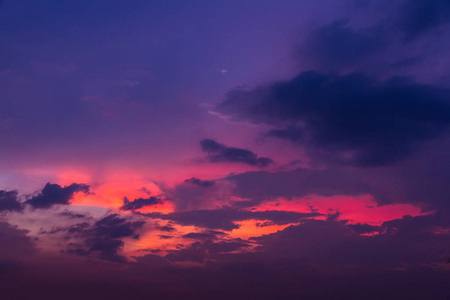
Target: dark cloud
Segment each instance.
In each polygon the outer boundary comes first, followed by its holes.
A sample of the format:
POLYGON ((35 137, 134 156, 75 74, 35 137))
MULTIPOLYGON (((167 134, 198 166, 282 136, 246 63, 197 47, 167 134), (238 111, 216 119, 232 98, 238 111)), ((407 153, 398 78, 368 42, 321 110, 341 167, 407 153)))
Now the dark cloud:
POLYGON ((176 230, 172 225, 172 224, 162 226, 157 223, 156 222, 155 227, 156 229, 161 231, 168 232, 172 232, 176 230))
POLYGON ((356 233, 361 234, 367 234, 375 232, 379 230, 381 228, 378 226, 374 226, 367 224, 363 224, 357 223, 359 224, 350 224, 346 226, 356 233))
POLYGON ((350 67, 372 54, 377 53, 380 49, 386 45, 386 38, 382 31, 374 29, 370 29, 362 31, 358 31, 348 27, 348 20, 339 20, 327 25, 319 28, 310 33, 306 39, 301 45, 297 47, 299 58, 303 63, 308 62, 314 62, 314 66, 327 70, 345 69, 350 67))
POLYGON ((233 222, 233 214, 223 210, 201 210, 199 211, 191 211, 168 213, 170 214, 155 213, 143 214, 146 216, 153 218, 157 218, 165 220, 169 220, 173 221, 182 225, 194 225, 200 227, 215 229, 231 230, 240 227, 233 222))
POLYGON ((121 208, 121 210, 135 210, 140 209, 147 206, 150 206, 162 203, 162 200, 156 197, 152 196, 146 199, 142 198, 140 198, 136 199, 132 201, 129 201, 125 196, 123 200, 125 202, 121 208))
POLYGON ((192 225, 205 228, 214 229, 221 229, 226 231, 230 231, 240 227, 234 222, 237 221, 248 220, 252 219, 259 220, 268 220, 278 225, 281 225, 298 222, 300 219, 318 216, 318 213, 301 213, 285 211, 250 211, 227 208, 220 208, 222 209, 208 210, 198 210, 179 212, 175 212, 167 214, 155 213, 142 214, 148 217, 174 221, 182 225, 192 225))
POLYGON ((210 180, 203 180, 193 177, 184 181, 172 188, 163 191, 176 207, 176 210, 182 211, 199 209, 210 204, 212 199, 217 200, 229 197, 231 187, 229 183, 225 182, 210 180))
POLYGON ((103 218, 95 223, 94 230, 96 233, 96 235, 114 238, 119 238, 131 236, 135 235, 135 230, 143 226, 144 222, 143 221, 135 222, 127 222, 127 220, 118 216, 118 214, 114 214, 103 218))
MULTIPOLYGON (((317 70, 329 72, 346 73, 356 70, 367 72, 371 74, 399 74, 403 67, 415 65, 431 57, 415 46, 420 45, 430 47, 430 42, 438 47, 444 49, 448 47, 446 41, 442 39, 433 41, 423 39, 413 46, 409 42, 428 35, 441 36, 445 37, 445 30, 439 30, 441 26, 450 24, 450 0, 425 1, 421 0, 400 0, 396 1, 378 2, 378 8, 366 6, 361 7, 354 14, 366 14, 368 22, 363 27, 352 19, 339 19, 310 31, 303 40, 295 46, 295 55, 303 70, 317 70), (408 59, 408 54, 413 54, 408 59), (382 9, 386 13, 380 13, 382 9), (418 56, 416 50, 420 51, 418 56)), ((414 76, 420 75, 427 67, 423 65, 421 69, 417 69, 414 76)))
POLYGON ((405 58, 407 59, 402 59, 390 65, 390 67, 394 68, 395 69, 403 68, 415 65, 424 61, 424 57, 418 56, 420 57, 414 56, 416 57, 405 58))
MULTIPOLYGON (((429 211, 437 210, 450 212, 450 190, 447 183, 450 173, 450 152, 445 150, 450 147, 450 137, 445 137, 428 142, 426 147, 422 147, 408 158, 394 166, 387 166, 375 168, 357 168, 350 166, 331 164, 325 169, 310 169, 300 168, 292 170, 275 172, 255 171, 229 176, 223 179, 231 182, 236 186, 235 195, 249 200, 234 203, 234 207, 252 207, 263 201, 275 199, 281 197, 287 199, 300 198, 310 195, 317 195, 327 197, 335 195, 343 195, 352 197, 371 194, 379 205, 398 203, 406 203, 418 206, 422 209, 429 211)), ((309 202, 314 207, 314 201, 309 202)))
MULTIPOLYGON (((252 200, 236 202, 235 206, 253 206, 263 201, 282 197, 287 199, 300 198, 310 195, 330 196, 339 195, 356 196, 366 194, 372 194, 378 202, 388 202, 393 199, 386 190, 377 188, 371 183, 353 169, 331 167, 324 170, 304 169, 300 168, 295 170, 287 171, 273 172, 255 171, 238 174, 227 177, 226 179, 235 183, 236 187, 236 194, 240 197, 252 200)), ((315 203, 310 203, 313 207, 315 203)))
POLYGON ((284 260, 308 268, 312 267, 317 264, 323 266, 327 271, 338 270, 343 274, 350 271, 356 264, 359 272, 371 272, 376 270, 391 269, 410 266, 419 266, 423 264, 441 264, 442 260, 448 250, 446 246, 450 240, 450 235, 436 232, 436 227, 448 223, 440 214, 416 217, 407 216, 402 219, 387 222, 376 229, 366 224, 348 225, 347 221, 330 218, 326 220, 303 220, 299 226, 291 226, 276 233, 251 239, 257 242, 265 253, 267 259, 284 260), (372 236, 361 236, 365 233, 377 233, 372 236))
POLYGON ((19 229, 6 222, 0 222, 0 277, 7 278, 5 275, 20 271, 25 268, 26 264, 25 262, 38 254, 38 250, 31 238, 28 235, 28 231, 19 229))
MULTIPOLYGON (((61 226, 52 227, 50 230, 46 230, 42 228, 41 227, 38 233, 39 234, 51 234, 49 235, 56 234, 62 232, 70 231, 70 229, 74 228, 78 228, 79 224, 75 224, 77 225, 70 226, 69 228, 61 226)), ((83 223, 81 224, 90 225, 87 223, 83 223)))
MULTIPOLYGON (((361 166, 377 166, 395 163, 403 159, 413 152, 421 142, 435 138, 443 133, 450 123, 450 91, 446 89, 412 82, 406 79, 396 78, 380 82, 361 74, 335 75, 325 75, 310 71, 302 73, 293 79, 258 87, 251 91, 235 90, 228 93, 227 99, 218 106, 218 111, 238 119, 249 120, 253 122, 270 124, 275 127, 268 135, 291 140, 309 148, 311 155, 318 155, 334 161, 361 166)), ((211 142, 211 151, 220 147, 211 142)))
POLYGON ((202 187, 206 188, 209 187, 213 186, 215 182, 214 181, 206 180, 202 180, 195 177, 191 177, 193 178, 187 179, 184 182, 188 183, 202 187))
POLYGON ((23 207, 22 205, 23 204, 18 201, 18 195, 17 191, 12 191, 0 190, 0 212, 3 211, 22 211, 23 207))
POLYGON ((194 262, 203 262, 208 259, 215 258, 219 257, 221 253, 225 253, 239 250, 243 248, 249 247, 249 243, 247 243, 239 239, 231 241, 211 242, 213 241, 200 242, 196 242, 188 246, 187 248, 178 250, 169 250, 165 258, 173 262, 191 261, 194 262))
POLYGON ((291 226, 279 232, 254 239, 251 243, 237 239, 226 241, 200 241, 176 250, 172 250, 164 257, 153 255, 145 255, 126 265, 106 264, 101 262, 75 263, 68 265, 61 264, 56 267, 46 262, 42 269, 33 268, 29 277, 23 274, 1 280, 0 285, 4 294, 19 298, 58 299, 70 290, 69 299, 78 299, 86 294, 87 299, 120 299, 128 297, 143 299, 151 294, 163 299, 206 299, 213 294, 218 299, 248 299, 256 296, 260 299, 329 299, 335 297, 353 300, 360 299, 390 299, 399 295, 415 300, 428 298, 443 300, 448 298, 448 269, 444 258, 448 249, 449 234, 435 234, 435 228, 448 223, 448 219, 437 215, 419 217, 407 217, 383 224, 375 236, 363 236, 354 233, 345 221, 333 220, 303 220, 299 226, 291 226), (192 263, 202 263, 201 267, 178 267, 176 263, 192 263), (249 249, 257 243, 255 251, 249 249), (271 282, 262 286, 260 282, 271 282))
POLYGON ((66 205, 70 204, 70 202, 75 192, 89 193, 89 186, 84 184, 80 184, 74 183, 68 186, 62 187, 60 185, 56 184, 47 183, 42 191, 38 195, 33 197, 25 202, 34 208, 45 209, 57 204, 66 205))
POLYGON ((164 235, 160 235, 158 236, 162 239, 172 239, 173 237, 174 236, 164 235))
POLYGON ((398 19, 397 21, 397 25, 405 34, 407 40, 415 39, 420 35, 438 27, 442 25, 450 22, 450 0, 435 0, 431 1, 415 0, 407 0, 400 6, 398 19))
MULTIPOLYGON (((368 298, 373 300, 387 298, 398 293, 412 299, 420 299, 428 293, 432 292, 435 299, 444 299, 448 293, 444 287, 447 273, 444 259, 450 236, 444 233, 436 234, 434 227, 449 223, 441 216, 435 215, 416 217, 405 217, 383 225, 373 232, 374 236, 363 236, 345 221, 341 221, 331 218, 324 220, 303 220, 300 225, 291 226, 279 232, 252 239, 259 245, 253 252, 245 252, 247 242, 237 240, 225 242, 196 242, 182 249, 172 251, 166 256, 167 260, 174 262, 193 262, 204 263, 206 267, 188 270, 190 276, 182 276, 183 280, 190 277, 194 283, 199 278, 202 286, 214 286, 214 290, 224 298, 245 299, 244 294, 262 291, 260 299, 273 299, 280 296, 284 299, 297 299, 301 296, 307 299, 328 299, 337 295, 350 299, 368 298), (230 294, 223 296, 231 282, 240 296, 236 297, 230 294), (411 287, 410 282, 421 282, 419 288, 411 287), (260 282, 270 282, 270 287, 261 286, 260 282), (298 288, 297 282, 309 283, 298 288), (434 279, 425 279, 422 274, 426 274, 434 279), (244 280, 246 284, 238 285, 239 280, 244 280), (219 282, 224 283, 223 293, 220 286, 219 282), (368 290, 372 290, 374 294, 367 295, 368 290), (322 293, 324 284, 328 290, 322 293), (229 253, 240 249, 240 253, 229 253), (432 291, 426 292, 432 286, 432 291)), ((357 224, 369 228, 365 224, 357 224)))
POLYGON ((269 221, 264 221, 266 222, 260 222, 256 223, 256 226, 259 227, 264 227, 273 225, 273 223, 269 221))
POLYGON ((69 211, 65 211, 63 212, 62 212, 58 215, 71 219, 82 219, 89 218, 86 215, 69 211))
POLYGON ((256 154, 249 150, 231 147, 228 147, 215 141, 211 139, 205 139, 200 142, 202 150, 208 154, 208 159, 212 162, 238 162, 246 164, 253 166, 262 167, 267 167, 268 165, 274 163, 272 159, 265 157, 258 157, 256 154))
POLYGON ((124 246, 122 239, 127 237, 138 238, 136 231, 144 225, 144 221, 132 222, 128 221, 117 214, 113 214, 98 220, 92 227, 87 223, 81 223, 70 227, 67 231, 69 236, 74 237, 83 241, 80 243, 72 243, 69 248, 68 252, 85 256, 94 253, 98 253, 100 258, 106 260, 118 262, 124 262, 126 258, 118 253, 124 246))
POLYGON ((29 256, 33 255, 37 253, 37 249, 31 239, 28 235, 28 231, 20 229, 8 223, 4 222, 0 222, 0 243, 3 247, 0 247, 0 260, 13 260, 17 259, 20 260, 29 256))
POLYGON ((209 231, 201 232, 193 232, 182 236, 185 238, 187 238, 197 240, 213 240, 221 236, 226 235, 225 233, 220 231, 208 230, 209 231))

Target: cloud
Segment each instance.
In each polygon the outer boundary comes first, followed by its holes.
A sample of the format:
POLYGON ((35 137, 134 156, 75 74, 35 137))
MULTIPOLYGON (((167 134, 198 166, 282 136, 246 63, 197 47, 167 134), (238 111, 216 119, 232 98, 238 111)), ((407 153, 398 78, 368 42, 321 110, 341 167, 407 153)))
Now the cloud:
POLYGON ((23 209, 22 202, 21 204, 18 200, 18 195, 17 191, 12 191, 0 190, 0 212, 3 211, 22 211, 23 209))
POLYGON ((65 217, 69 219, 81 219, 90 218, 83 214, 73 212, 69 211, 64 211, 59 214, 59 215, 65 217))
POLYGON ((267 167, 268 165, 274 163, 272 159, 265 157, 258 157, 256 154, 249 150, 231 147, 228 147, 215 141, 211 139, 205 139, 200 142, 202 150, 207 153, 210 162, 238 162, 246 164, 253 166, 262 167, 267 167))
POLYGON ((124 257, 118 253, 123 248, 124 244, 122 238, 130 237, 138 239, 140 237, 135 232, 143 226, 145 222, 141 221, 135 222, 131 222, 124 218, 122 218, 117 214, 113 214, 98 220, 92 227, 87 223, 80 223, 70 227, 67 230, 69 236, 81 239, 82 243, 72 243, 69 248, 68 252, 83 255, 88 255, 98 253, 100 258, 106 260, 118 262, 122 262, 126 261, 124 257))
POLYGON ((235 239, 237 240, 216 242, 210 241, 200 242, 196 242, 188 246, 187 248, 178 250, 169 250, 165 258, 173 262, 191 261, 192 262, 203 262, 208 259, 214 258, 218 258, 221 253, 225 253, 239 250, 243 248, 249 247, 249 243, 243 241, 239 239, 235 239))
POLYGON ((177 230, 172 226, 171 226, 172 224, 165 225, 163 226, 159 225, 159 223, 155 223, 155 228, 158 230, 166 232, 172 232, 177 230))
POLYGON ((270 220, 273 224, 282 225, 292 223, 297 223, 300 219, 318 216, 321 214, 317 213, 302 213, 286 211, 250 211, 227 208, 220 208, 222 209, 208 210, 198 210, 178 212, 168 213, 170 214, 153 213, 141 214, 147 217, 173 221, 185 226, 191 225, 204 228, 215 229, 221 229, 227 231, 239 228, 239 225, 234 222, 253 219, 258 220, 270 220))
MULTIPOLYGON (((369 72, 371 74, 398 74, 410 67, 432 57, 423 51, 424 47, 430 47, 430 43, 443 49, 447 47, 445 40, 441 39, 426 39, 427 35, 437 37, 439 34, 444 37, 446 28, 440 31, 441 27, 450 23, 450 1, 446 0, 425 1, 419 0, 401 0, 383 3, 383 10, 390 13, 381 13, 368 6, 362 7, 352 14, 365 14, 368 22, 361 23, 355 18, 347 19, 347 17, 335 20, 327 24, 314 29, 307 33, 304 39, 296 44, 295 49, 296 58, 303 70, 317 70, 329 72, 346 73, 356 70, 369 72), (415 44, 409 43, 419 39, 423 38, 415 44), (416 51, 420 51, 418 56, 416 51), (399 60, 397 64, 394 60, 399 60)), ((421 68, 416 70, 414 76, 419 76, 429 66, 421 64, 421 68)))
MULTIPOLYGON (((276 82, 250 90, 232 90, 217 108, 220 113, 257 123, 264 123, 273 126, 268 135, 294 142, 307 147, 311 155, 315 155, 341 163, 362 166, 378 166, 395 163, 403 159, 413 152, 420 143, 435 138, 443 133, 450 123, 450 90, 433 86, 416 83, 400 78, 394 78, 381 82, 362 74, 334 75, 326 75, 311 71, 300 74, 291 80, 276 82)), ((221 147, 208 141, 210 151, 220 151, 221 147)))
POLYGON ((147 206, 150 206, 162 203, 162 200, 156 197, 152 196, 146 199, 142 198, 140 198, 136 199, 130 202, 125 196, 123 200, 125 202, 121 208, 121 210, 135 210, 140 209, 147 206))
POLYGON ((346 226, 351 229, 354 232, 360 234, 366 234, 375 232, 381 229, 380 228, 379 226, 373 226, 369 224, 363 224, 360 223, 356 224, 350 224, 346 226))
POLYGON ((353 266, 359 266, 354 270, 360 273, 387 270, 393 270, 400 267, 411 268, 425 264, 437 264, 442 263, 442 257, 446 255, 446 245, 450 240, 450 235, 435 233, 435 227, 446 223, 444 215, 430 215, 416 217, 406 216, 401 219, 386 222, 376 229, 367 224, 348 225, 347 221, 330 218, 326 220, 304 220, 298 225, 292 225, 279 232, 251 239, 261 245, 259 250, 264 251, 266 259, 291 261, 291 263, 308 268, 319 265, 326 271, 338 270, 343 274, 352 271, 353 266), (364 233, 378 233, 372 236, 363 236, 364 233))
POLYGON ((159 235, 159 238, 164 239, 172 239, 173 237, 174 236, 164 235, 159 235))
POLYGON ((313 62, 316 67, 327 70, 332 70, 348 68, 359 62, 363 59, 377 52, 386 45, 385 36, 380 30, 370 29, 358 31, 348 27, 348 20, 339 20, 327 25, 323 26, 311 32, 303 43, 297 47, 299 58, 303 63, 313 62))
POLYGON ((400 7, 396 26, 405 33, 406 41, 411 40, 416 38, 420 35, 430 31, 450 22, 450 1, 446 0, 420 1, 422 0, 407 0, 400 7))
POLYGON ((232 183, 218 180, 203 180, 193 177, 183 181, 172 188, 168 188, 163 191, 176 207, 176 210, 181 211, 190 210, 207 209, 218 206, 223 206, 223 202, 228 202, 233 191, 234 187, 232 183))
POLYGON ((58 204, 65 205, 69 205, 74 193, 78 192, 89 193, 89 186, 84 184, 80 184, 74 183, 68 186, 62 187, 60 185, 56 184, 47 183, 43 189, 38 195, 33 197, 25 202, 34 208, 46 209, 58 204))
POLYGON ((18 271, 24 268, 25 263, 29 259, 37 254, 38 250, 31 238, 27 235, 29 231, 20 229, 6 222, 0 222, 0 245, 2 245, 0 248, 0 276, 13 272, 18 271))
POLYGON ((0 243, 3 247, 0 247, 0 260, 9 260, 22 259, 26 257, 37 253, 37 249, 29 236, 27 230, 20 229, 6 222, 0 222, 0 243))
MULTIPOLYGON (((237 174, 226 177, 220 181, 228 181, 235 186, 234 195, 247 200, 233 203, 233 207, 251 207, 257 205, 261 202, 273 200, 277 198, 283 198, 288 200, 302 198, 312 195, 327 197, 340 195, 354 197, 365 195, 371 195, 378 205, 401 203, 406 203, 417 206, 426 211, 433 211, 437 210, 450 212, 450 204, 448 200, 450 196, 450 191, 446 184, 450 175, 450 153, 446 150, 450 145, 450 137, 445 137, 429 142, 426 147, 422 147, 408 158, 394 166, 388 165, 376 168, 358 168, 334 164, 329 164, 326 169, 315 169, 299 168, 294 170, 273 172, 259 171, 254 171, 237 174)), ((314 206, 313 200, 309 203, 314 206)))
POLYGON ((203 187, 205 188, 213 186, 215 182, 214 181, 206 180, 201 180, 195 177, 192 177, 192 178, 184 180, 185 183, 188 183, 199 186, 199 187, 203 187))
POLYGON ((394 69, 398 69, 407 67, 415 65, 424 61, 424 57, 422 56, 417 56, 413 57, 401 59, 400 60, 396 62, 391 64, 390 67, 394 69))
POLYGON ((367 194, 373 195, 378 202, 388 202, 392 200, 388 193, 383 189, 375 186, 354 170, 343 167, 332 167, 322 170, 308 169, 300 168, 295 170, 275 172, 255 171, 247 172, 230 176, 225 178, 236 185, 236 195, 242 198, 246 198, 251 200, 236 202, 235 206, 253 206, 263 201, 274 199, 281 197, 286 199, 301 198, 310 195, 330 196, 337 195, 357 196, 367 194))
POLYGON ((213 240, 217 238, 218 236, 222 236, 226 234, 225 233, 220 231, 208 230, 204 232, 194 232, 184 235, 183 234, 183 238, 187 238, 197 240, 213 240))

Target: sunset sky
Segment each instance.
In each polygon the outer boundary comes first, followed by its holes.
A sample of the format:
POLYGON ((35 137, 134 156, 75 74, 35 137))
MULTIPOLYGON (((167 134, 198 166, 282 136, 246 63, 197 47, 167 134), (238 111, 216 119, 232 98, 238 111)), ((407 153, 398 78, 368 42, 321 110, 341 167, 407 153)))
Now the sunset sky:
POLYGON ((0 299, 199 299, 349 299, 450 299, 450 130, 450 0, 191 0, 0 0, 0 299))

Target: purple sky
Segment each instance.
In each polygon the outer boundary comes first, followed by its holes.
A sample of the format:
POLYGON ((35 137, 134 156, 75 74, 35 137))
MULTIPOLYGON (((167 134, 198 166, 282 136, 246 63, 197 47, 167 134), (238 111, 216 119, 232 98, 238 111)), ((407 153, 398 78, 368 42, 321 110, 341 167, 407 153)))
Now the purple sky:
POLYGON ((450 38, 450 0, 360 0, 246 1, 0 0, 0 251, 0 298, 5 299, 282 299, 449 299, 450 243, 450 38))

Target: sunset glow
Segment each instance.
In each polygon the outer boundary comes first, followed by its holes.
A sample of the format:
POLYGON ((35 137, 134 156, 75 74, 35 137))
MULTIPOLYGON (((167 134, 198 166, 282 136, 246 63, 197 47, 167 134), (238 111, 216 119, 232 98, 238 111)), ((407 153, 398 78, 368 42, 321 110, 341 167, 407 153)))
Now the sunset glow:
POLYGON ((318 300, 449 299, 450 243, 450 0, 285 0, 170 0, 0 0, 0 300, 146 300, 150 299, 223 300, 318 300))

